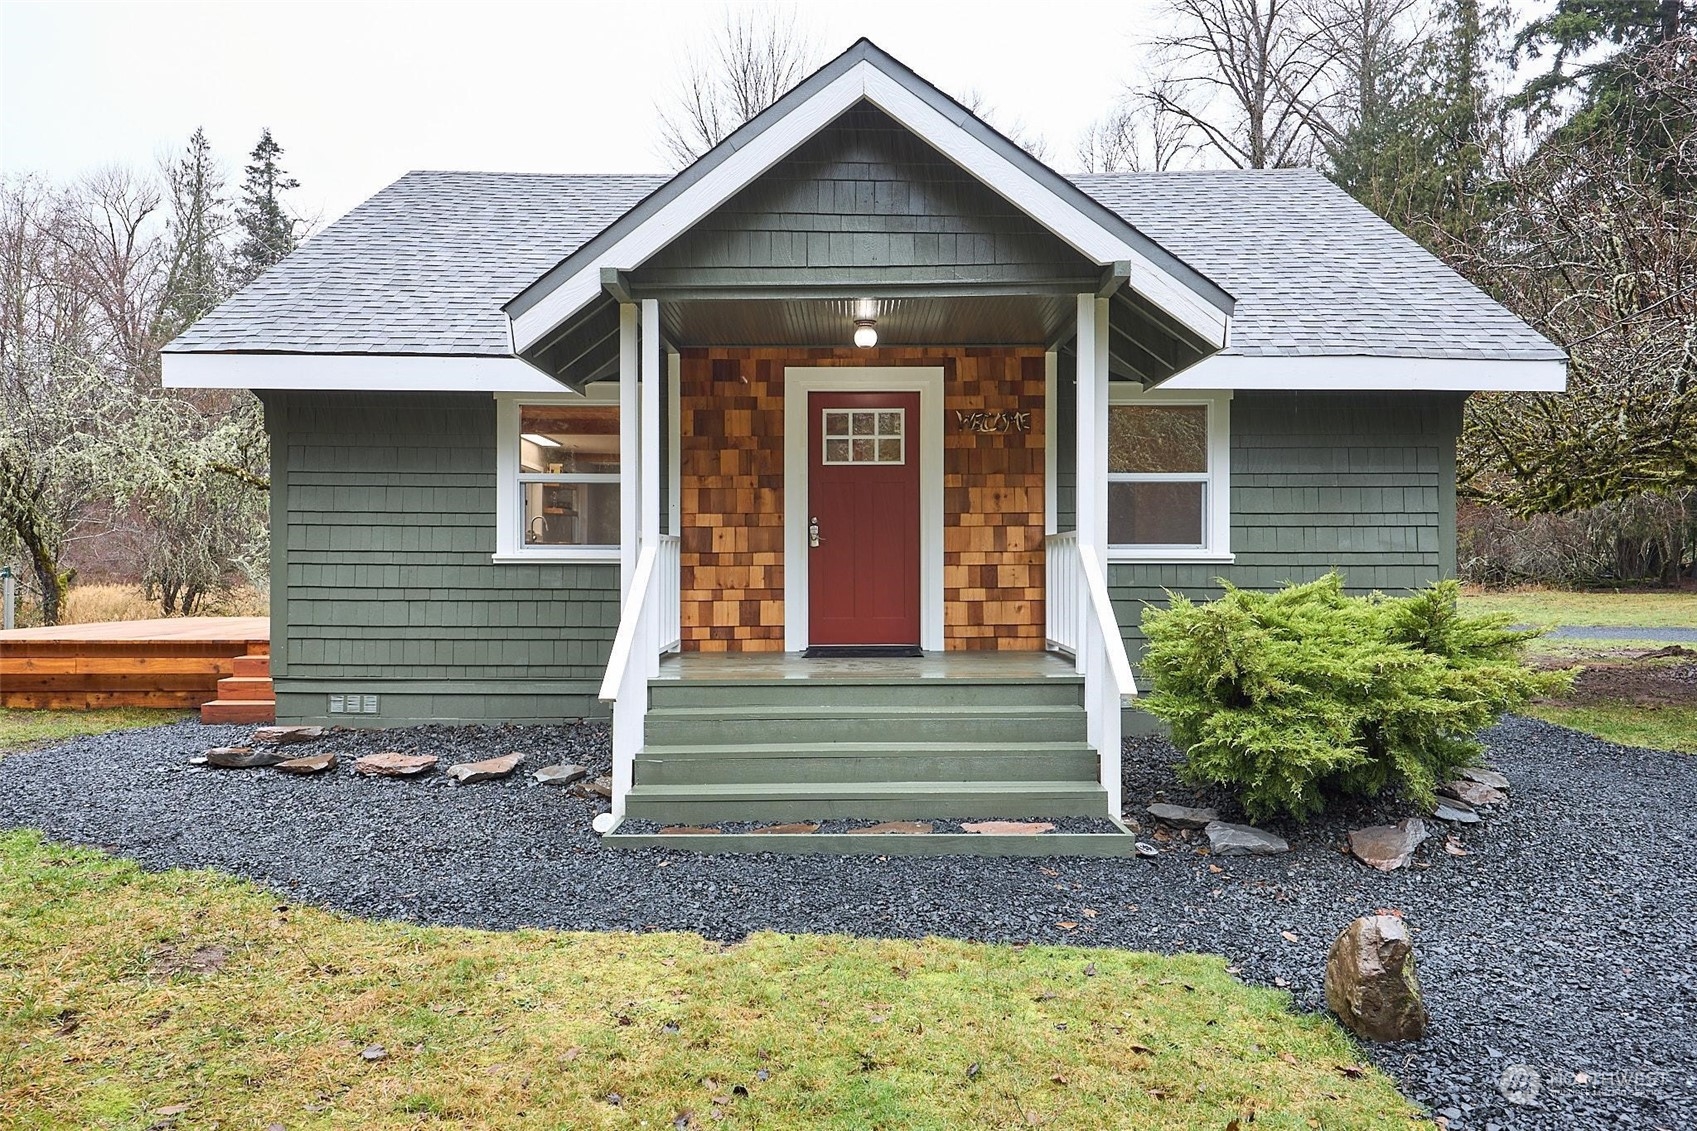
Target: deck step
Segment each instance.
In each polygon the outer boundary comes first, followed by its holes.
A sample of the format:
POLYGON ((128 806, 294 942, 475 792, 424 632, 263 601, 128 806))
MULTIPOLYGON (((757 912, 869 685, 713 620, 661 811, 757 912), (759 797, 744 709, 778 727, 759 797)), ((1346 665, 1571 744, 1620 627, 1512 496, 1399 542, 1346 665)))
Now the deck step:
POLYGON ((269 654, 258 655, 250 654, 234 658, 232 674, 237 677, 252 678, 270 678, 269 654))
POLYGON ((663 708, 648 712, 645 728, 645 741, 656 746, 691 744, 766 744, 816 741, 823 734, 842 742, 979 742, 1002 743, 1086 740, 1086 718, 1078 706, 1023 706, 917 707, 890 704, 854 705, 831 703, 822 705, 782 706, 737 704, 730 706, 663 708))
POLYGON ((219 700, 274 700, 273 681, 268 677, 252 677, 237 675, 219 679, 217 686, 219 700))
POLYGON ((783 780, 762 782, 670 785, 642 783, 635 785, 625 800, 628 817, 694 825, 733 820, 795 820, 832 817, 880 819, 937 818, 984 815, 1013 818, 1102 815, 1106 810, 1106 793, 1098 782, 1077 780, 814 782, 783 780))
POLYGON ((652 745, 637 754, 636 781, 658 785, 732 784, 786 780, 794 782, 826 781, 867 783, 900 780, 939 782, 1093 780, 1098 776, 1099 756, 1084 742, 901 742, 813 742, 809 743, 652 745))
POLYGON ((200 708, 200 722, 207 724, 250 724, 269 723, 274 721, 276 705, 274 700, 220 700, 207 701, 200 708))

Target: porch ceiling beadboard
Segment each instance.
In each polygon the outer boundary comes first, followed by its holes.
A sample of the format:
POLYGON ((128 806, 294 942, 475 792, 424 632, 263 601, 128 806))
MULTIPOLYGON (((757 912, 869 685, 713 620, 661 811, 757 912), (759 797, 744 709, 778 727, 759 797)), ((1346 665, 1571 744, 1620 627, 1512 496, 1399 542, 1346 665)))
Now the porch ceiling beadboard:
POLYGON ((1043 642, 1044 432, 1044 351, 1030 347, 958 349, 713 349, 684 351, 681 362, 682 633, 686 650, 757 652, 783 649, 784 371, 786 367, 941 365, 944 370, 943 643, 951 650, 1041 650, 1043 642), (955 410, 1030 412, 1031 431, 1004 435, 972 434, 949 427, 955 410))

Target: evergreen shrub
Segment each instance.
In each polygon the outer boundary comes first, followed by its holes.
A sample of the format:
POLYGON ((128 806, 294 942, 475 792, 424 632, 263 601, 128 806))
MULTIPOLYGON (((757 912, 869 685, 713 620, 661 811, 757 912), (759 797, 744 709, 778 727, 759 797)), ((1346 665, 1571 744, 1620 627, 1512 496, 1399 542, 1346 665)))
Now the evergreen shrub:
POLYGON ((1506 615, 1466 616, 1456 610, 1457 585, 1446 581, 1407 597, 1349 596, 1336 573, 1272 593, 1227 588, 1219 600, 1200 604, 1170 593, 1169 608, 1147 608, 1141 621, 1149 644, 1142 666, 1153 687, 1141 705, 1170 725, 1174 741, 1184 753, 1179 775, 1194 786, 1221 785, 1234 791, 1253 820, 1284 813, 1301 820, 1320 812, 1332 796, 1376 797, 1390 790, 1424 807, 1434 803, 1435 788, 1481 757, 1475 732, 1537 697, 1557 692, 1571 683, 1572 673, 1536 671, 1523 661, 1525 646, 1538 632, 1511 630, 1506 615))

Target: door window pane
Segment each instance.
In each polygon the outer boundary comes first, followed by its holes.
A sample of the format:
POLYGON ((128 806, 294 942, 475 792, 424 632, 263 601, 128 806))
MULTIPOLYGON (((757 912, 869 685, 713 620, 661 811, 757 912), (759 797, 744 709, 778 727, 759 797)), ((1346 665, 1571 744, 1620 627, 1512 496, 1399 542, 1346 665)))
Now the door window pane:
POLYGON ((1108 535, 1110 544, 1198 546, 1203 545, 1204 498, 1205 484, 1201 482, 1122 481, 1108 483, 1108 535))
POLYGON ((901 464, 905 462, 905 409, 887 410, 825 410, 823 419, 825 436, 823 462, 827 464, 875 463, 880 464, 901 464))
POLYGON ((1199 473, 1208 471, 1207 459, 1208 441, 1207 407, 1203 405, 1116 405, 1111 408, 1109 420, 1109 473, 1199 473))

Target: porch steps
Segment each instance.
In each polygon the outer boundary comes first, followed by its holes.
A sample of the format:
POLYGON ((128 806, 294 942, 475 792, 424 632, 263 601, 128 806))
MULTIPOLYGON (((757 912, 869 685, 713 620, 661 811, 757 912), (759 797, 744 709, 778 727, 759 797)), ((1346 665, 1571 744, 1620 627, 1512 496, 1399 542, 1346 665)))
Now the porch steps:
POLYGON ((651 848, 709 853, 751 854, 755 853, 900 856, 989 856, 1118 858, 1136 855, 1135 837, 1125 834, 1101 833, 1053 833, 1037 835, 997 835, 953 833, 920 835, 806 834, 679 834, 625 833, 616 828, 602 838, 608 846, 622 848, 651 848))
POLYGON ((268 724, 275 720, 275 693, 269 673, 269 645, 263 648, 255 647, 248 654, 234 658, 232 674, 218 680, 216 698, 202 704, 199 709, 200 719, 203 724, 268 724))
MULTIPOLYGON (((627 817, 685 826, 755 820, 1106 816, 1106 794, 1098 780, 1098 756, 1087 744, 1081 680, 1070 673, 1020 677, 978 675, 900 679, 873 674, 657 679, 651 682, 645 746, 636 756, 633 787, 626 799, 627 817)), ((821 836, 806 837, 807 845, 788 848, 761 834, 750 851, 831 851, 821 836)), ((927 837, 927 852, 947 851, 944 837, 927 837)), ((975 836, 960 851, 986 851, 987 841, 975 836)), ((726 837, 713 837, 711 851, 730 851, 726 837)), ((864 837, 849 837, 862 852, 864 837)), ((687 848, 669 835, 667 845, 687 848)))

